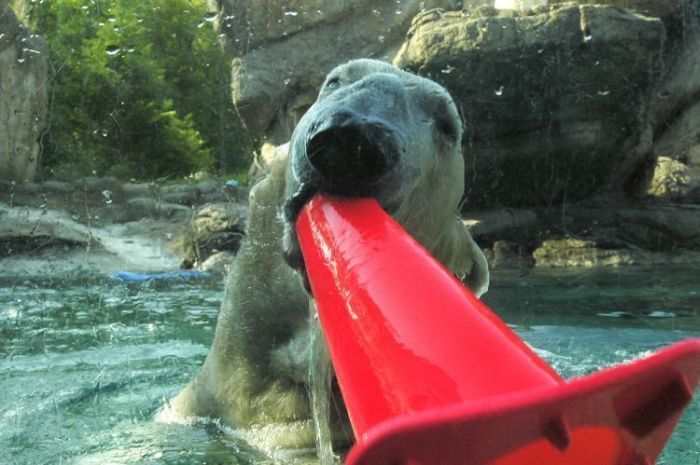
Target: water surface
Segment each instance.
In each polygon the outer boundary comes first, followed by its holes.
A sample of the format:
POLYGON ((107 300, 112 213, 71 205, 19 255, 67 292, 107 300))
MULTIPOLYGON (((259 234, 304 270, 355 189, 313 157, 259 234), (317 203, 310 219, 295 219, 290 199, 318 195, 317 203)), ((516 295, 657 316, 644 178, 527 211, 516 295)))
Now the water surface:
MULTIPOLYGON (((0 438, 1 462, 11 464, 245 464, 263 461, 233 431, 217 428, 215 424, 195 426, 156 423, 152 420, 159 407, 190 379, 204 359, 212 337, 223 287, 219 279, 189 282, 128 285, 104 277, 58 276, 40 278, 19 275, 0 277, 0 438)), ((625 361, 684 338, 700 335, 700 279, 694 267, 630 268, 588 271, 534 270, 495 272, 486 302, 565 377, 583 375, 609 365, 625 361)), ((696 398, 684 416, 659 463, 671 465, 700 465, 700 403, 696 398)))

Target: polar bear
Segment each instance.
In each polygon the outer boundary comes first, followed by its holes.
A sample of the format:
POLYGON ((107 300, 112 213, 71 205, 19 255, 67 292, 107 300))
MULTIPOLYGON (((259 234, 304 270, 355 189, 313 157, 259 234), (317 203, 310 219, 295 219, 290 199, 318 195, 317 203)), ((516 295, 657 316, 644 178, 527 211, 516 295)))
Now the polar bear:
POLYGON ((464 187, 464 168, 461 148, 462 124, 452 99, 442 86, 382 62, 364 59, 346 63, 329 72, 316 101, 298 123, 288 146, 279 150, 271 165, 269 174, 251 190, 248 232, 226 283, 225 293, 211 350, 195 378, 166 407, 172 416, 216 418, 244 433, 248 440, 279 460, 321 453, 323 461, 329 461, 329 441, 338 444, 352 440, 341 414, 331 415, 328 405, 332 392, 326 368, 331 366, 304 285, 306 279, 303 261, 293 225, 304 204, 317 192, 353 197, 370 196, 479 296, 488 288, 488 270, 485 257, 468 232, 458 214, 464 187))

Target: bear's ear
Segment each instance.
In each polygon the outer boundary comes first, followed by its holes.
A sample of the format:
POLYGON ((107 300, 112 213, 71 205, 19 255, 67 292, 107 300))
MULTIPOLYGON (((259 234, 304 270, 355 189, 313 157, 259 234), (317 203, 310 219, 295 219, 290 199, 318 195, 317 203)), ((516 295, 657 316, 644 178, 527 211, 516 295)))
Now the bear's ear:
POLYGON ((461 218, 457 217, 453 223, 452 230, 443 253, 446 253, 447 260, 442 262, 478 297, 482 296, 488 289, 489 285, 489 273, 487 260, 483 252, 475 242, 461 218))

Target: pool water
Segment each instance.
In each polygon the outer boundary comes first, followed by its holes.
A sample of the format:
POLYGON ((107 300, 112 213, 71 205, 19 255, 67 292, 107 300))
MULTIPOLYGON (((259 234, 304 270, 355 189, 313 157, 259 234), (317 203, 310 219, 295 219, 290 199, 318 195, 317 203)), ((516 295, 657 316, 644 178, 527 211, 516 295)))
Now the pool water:
MULTIPOLYGON (((156 411, 192 377, 208 352, 223 291, 220 279, 187 282, 128 285, 104 277, 58 276, 3 276, 0 285, 0 464, 242 464, 266 462, 232 431, 213 424, 193 426, 153 422, 156 411)), ((595 269, 591 270, 534 270, 500 271, 492 275, 492 287, 484 300, 565 377, 580 376, 686 338, 700 336, 700 276, 693 267, 595 269)), ((700 465, 700 401, 695 399, 684 415, 659 463, 671 465, 700 465)))

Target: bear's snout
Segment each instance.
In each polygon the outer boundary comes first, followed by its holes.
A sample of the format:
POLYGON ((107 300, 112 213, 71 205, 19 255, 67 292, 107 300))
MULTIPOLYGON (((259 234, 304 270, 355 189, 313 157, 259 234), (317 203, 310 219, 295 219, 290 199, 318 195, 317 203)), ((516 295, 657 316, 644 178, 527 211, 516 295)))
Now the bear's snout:
POLYGON ((400 146, 397 130, 388 123, 376 117, 366 116, 348 109, 338 109, 315 125, 309 135, 304 156, 319 181, 321 189, 333 194, 354 196, 365 194, 367 189, 378 181, 396 165, 399 158, 400 146))

